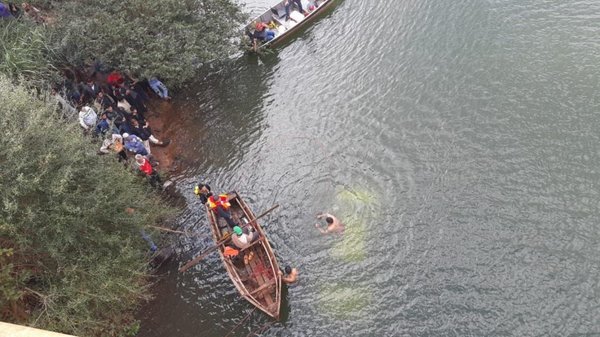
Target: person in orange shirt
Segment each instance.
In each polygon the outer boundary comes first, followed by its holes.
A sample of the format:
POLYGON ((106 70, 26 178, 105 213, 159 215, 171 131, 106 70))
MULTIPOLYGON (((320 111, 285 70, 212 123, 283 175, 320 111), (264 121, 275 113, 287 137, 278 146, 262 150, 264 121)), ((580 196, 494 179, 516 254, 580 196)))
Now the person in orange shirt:
POLYGON ((238 225, 232 218, 229 209, 231 205, 228 200, 227 194, 221 194, 216 198, 212 194, 208 199, 207 204, 210 210, 212 210, 218 216, 222 217, 232 229, 238 225))

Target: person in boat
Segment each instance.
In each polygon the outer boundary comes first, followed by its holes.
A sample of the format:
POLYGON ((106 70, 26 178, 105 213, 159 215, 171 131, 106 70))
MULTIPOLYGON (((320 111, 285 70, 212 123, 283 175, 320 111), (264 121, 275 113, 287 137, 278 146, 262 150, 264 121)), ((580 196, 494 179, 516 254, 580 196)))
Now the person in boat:
POLYGON ((207 202, 209 197, 213 195, 211 191, 211 189, 209 185, 204 183, 200 183, 194 187, 194 193, 199 197, 201 202, 204 204, 208 203, 207 202))
POLYGON ((255 27, 254 33, 252 35, 253 47, 255 51, 258 49, 259 40, 262 43, 267 42, 271 40, 275 37, 275 32, 269 29, 268 28, 267 24, 264 23, 259 21, 260 22, 256 22, 255 27))
POLYGON ((301 0, 285 0, 284 3, 286 15, 286 20, 289 20, 290 18, 291 8, 294 2, 296 4, 299 10, 302 14, 307 15, 302 6, 301 0))
POLYGON ((240 254, 239 250, 235 248, 230 245, 226 245, 223 250, 223 254, 225 257, 230 259, 234 265, 238 265, 241 261, 240 258, 240 254))
POLYGON ((220 194, 216 199, 214 195, 209 196, 207 200, 208 205, 209 209, 213 211, 218 217, 222 217, 232 229, 238 224, 232 219, 229 209, 231 206, 228 200, 227 194, 220 194))
POLYGON ((258 238, 258 235, 250 225, 249 229, 247 226, 243 231, 240 226, 236 226, 232 228, 234 233, 232 236, 232 241, 234 245, 240 249, 248 248, 247 247, 258 238))
POLYGON ((321 228, 320 224, 316 222, 315 226, 322 234, 337 233, 342 233, 344 230, 345 226, 341 223, 339 219, 332 215, 328 213, 325 213, 317 215, 317 219, 320 219, 325 218, 325 220, 327 224, 327 228, 325 229, 321 228))
POLYGON ((284 275, 280 270, 278 272, 281 277, 281 279, 284 283, 288 284, 292 284, 296 282, 298 277, 298 272, 296 268, 291 268, 288 264, 284 269, 285 273, 284 275))

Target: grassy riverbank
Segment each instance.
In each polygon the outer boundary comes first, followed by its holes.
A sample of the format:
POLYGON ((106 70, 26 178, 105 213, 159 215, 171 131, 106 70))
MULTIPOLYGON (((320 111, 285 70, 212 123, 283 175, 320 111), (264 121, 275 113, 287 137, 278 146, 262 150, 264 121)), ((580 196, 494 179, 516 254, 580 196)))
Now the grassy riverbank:
POLYGON ((140 231, 144 225, 156 223, 171 212, 141 178, 128 171, 111 156, 96 156, 96 144, 81 135, 78 125, 70 121, 57 118, 57 112, 51 101, 39 98, 21 85, 15 85, 5 78, 0 78, 0 103, 3 117, 0 121, 0 181, 3 209, 0 213, 0 229, 2 249, 0 253, 0 294, 3 319, 17 322, 26 321, 38 327, 85 336, 100 335, 106 336, 123 335, 122 329, 129 324, 128 314, 146 294, 147 274, 147 244, 141 239, 140 231), (127 206, 139 210, 131 215, 124 210, 127 206))
POLYGON ((98 141, 84 136, 76 121, 64 118, 53 97, 49 96, 50 88, 60 89, 67 83, 85 79, 86 69, 129 71, 140 77, 158 76, 173 87, 193 77, 195 68, 204 63, 225 58, 235 49, 232 38, 242 17, 240 9, 229 0, 167 1, 160 2, 103 0, 99 2, 63 1, 34 1, 48 19, 42 24, 23 18, 0 20, 0 46, 5 52, 0 54, 0 182, 2 208, 0 212, 0 319, 81 336, 135 336, 138 326, 132 315, 141 301, 149 297, 148 247, 139 234, 146 225, 159 224, 173 212, 143 179, 124 167, 112 156, 97 156, 98 141), (132 207, 136 212, 125 212, 132 207))

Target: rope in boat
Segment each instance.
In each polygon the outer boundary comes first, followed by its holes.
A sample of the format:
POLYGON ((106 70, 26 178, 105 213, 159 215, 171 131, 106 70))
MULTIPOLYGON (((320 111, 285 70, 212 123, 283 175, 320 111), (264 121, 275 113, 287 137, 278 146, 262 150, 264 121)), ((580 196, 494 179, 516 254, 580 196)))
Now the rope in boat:
POLYGON ((224 336, 227 337, 237 329, 243 322, 247 320, 250 316, 256 309, 256 307, 255 307, 246 315, 244 319, 239 322, 233 329, 229 331, 227 335, 224 336))

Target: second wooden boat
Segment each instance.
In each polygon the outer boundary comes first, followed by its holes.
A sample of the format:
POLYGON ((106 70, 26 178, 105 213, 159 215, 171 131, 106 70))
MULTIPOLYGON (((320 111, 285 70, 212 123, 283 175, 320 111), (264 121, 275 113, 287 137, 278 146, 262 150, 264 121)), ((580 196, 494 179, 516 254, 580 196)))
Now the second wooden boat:
POLYGON ((292 34, 324 12, 334 4, 338 0, 301 0, 303 10, 306 12, 302 14, 296 4, 291 0, 289 0, 291 4, 289 18, 286 12, 285 0, 283 0, 249 23, 245 28, 246 35, 251 39, 255 31, 255 27, 256 23, 261 22, 267 25, 268 29, 275 33, 274 38, 269 41, 259 43, 254 50, 271 47, 273 47, 283 42, 292 34))
MULTIPOLYGON (((251 227, 258 236, 247 248, 239 250, 238 258, 233 259, 224 255, 225 248, 232 245, 232 240, 226 240, 218 249, 222 261, 232 281, 242 297, 243 297, 256 307, 273 318, 279 319, 281 300, 281 278, 278 264, 272 249, 261 226, 254 220, 255 216, 252 211, 236 192, 230 192, 227 196, 231 205, 230 209, 233 220, 248 231, 251 227)), ((218 216, 207 207, 207 214, 215 242, 219 242, 231 235, 235 235, 224 219, 218 216)))

